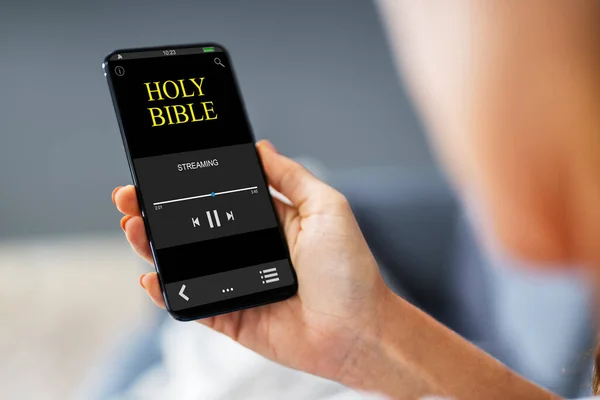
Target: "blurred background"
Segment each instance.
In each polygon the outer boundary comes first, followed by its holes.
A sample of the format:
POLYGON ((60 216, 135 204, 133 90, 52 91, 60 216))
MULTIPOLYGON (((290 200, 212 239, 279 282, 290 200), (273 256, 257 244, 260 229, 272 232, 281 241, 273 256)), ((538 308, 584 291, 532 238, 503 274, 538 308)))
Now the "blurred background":
POLYGON ((330 172, 365 166, 388 166, 427 171, 433 168, 418 122, 396 76, 375 7, 371 1, 319 1, 283 2, 275 0, 245 1, 120 1, 86 2, 61 0, 52 2, 40 1, 2 2, 0 14, 0 129, 3 138, 0 147, 0 301, 0 382, 5 398, 63 399, 72 396, 93 367, 153 315, 150 302, 144 298, 136 280, 144 267, 133 255, 118 225, 119 215, 109 198, 114 186, 131 182, 113 108, 101 67, 104 55, 117 48, 214 41, 225 44, 232 54, 244 98, 257 138, 269 138, 286 154, 304 159, 330 172))
POLYGON ((376 5, 369 0, 288 1, 268 0, 126 1, 81 2, 68 0, 0 2, 0 188, 0 380, 3 399, 255 399, 279 398, 296 399, 356 399, 358 395, 328 382, 277 367, 196 324, 178 324, 153 307, 138 286, 139 273, 153 269, 134 257, 118 225, 120 216, 109 199, 114 187, 132 182, 101 64, 104 56, 115 49, 197 42, 220 42, 230 50, 256 138, 269 138, 282 152, 305 163, 314 172, 346 194, 388 284, 401 295, 528 378, 565 396, 589 393, 590 357, 593 341, 587 293, 577 277, 553 274, 544 276, 522 269, 503 268, 512 260, 495 260, 483 251, 473 231, 473 217, 462 210, 430 156, 424 131, 396 73, 376 5))

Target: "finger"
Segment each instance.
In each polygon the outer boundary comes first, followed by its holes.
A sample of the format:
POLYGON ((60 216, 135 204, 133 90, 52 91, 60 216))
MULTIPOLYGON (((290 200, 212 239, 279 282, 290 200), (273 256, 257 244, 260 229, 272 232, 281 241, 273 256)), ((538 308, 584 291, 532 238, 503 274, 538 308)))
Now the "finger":
POLYGON ((142 218, 138 216, 133 217, 131 216, 126 216, 122 218, 122 227, 126 234, 127 239, 136 253, 141 257, 153 265, 154 264, 147 236, 142 218))
POLYGON ((122 188, 124 187, 122 186, 117 186, 113 191, 111 195, 112 202, 116 204, 115 201, 115 196, 118 191, 122 188))
POLYGON ((146 291, 150 297, 153 302, 158 306, 162 308, 166 308, 164 300, 158 279, 158 276, 156 272, 152 272, 144 275, 140 280, 141 285, 146 291))
POLYGON ((127 185, 127 186, 115 189, 113 192, 113 198, 116 206, 118 210, 122 213, 126 215, 130 215, 137 216, 141 215, 136 195, 135 187, 132 185, 127 185))
POLYGON ((270 185, 286 197, 297 207, 300 214, 304 215, 309 213, 312 206, 317 204, 310 201, 320 194, 331 194, 336 192, 333 189, 312 175, 311 173, 298 163, 278 153, 270 142, 263 140, 257 143, 257 148, 260 156, 270 185))

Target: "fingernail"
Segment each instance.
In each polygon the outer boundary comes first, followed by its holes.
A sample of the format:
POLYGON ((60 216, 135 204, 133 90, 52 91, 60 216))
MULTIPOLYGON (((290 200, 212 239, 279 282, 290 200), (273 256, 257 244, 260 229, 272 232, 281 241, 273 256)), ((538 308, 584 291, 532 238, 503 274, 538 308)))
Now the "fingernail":
POLYGON ((116 187, 113 191, 111 196, 112 200, 113 203, 116 204, 115 197, 118 191, 122 188, 123 188, 123 186, 120 186, 116 187))
POLYGON ((128 221, 133 217, 129 215, 127 215, 122 218, 120 222, 120 225, 123 231, 126 232, 126 225, 127 221, 128 221))
POLYGON ((142 288, 146 289, 143 283, 143 280, 146 274, 141 274, 140 279, 139 277, 139 282, 142 288))
POLYGON ((278 153, 278 151, 276 148, 269 140, 264 139, 259 142, 260 147, 261 146, 267 147, 270 150, 276 153, 278 153))

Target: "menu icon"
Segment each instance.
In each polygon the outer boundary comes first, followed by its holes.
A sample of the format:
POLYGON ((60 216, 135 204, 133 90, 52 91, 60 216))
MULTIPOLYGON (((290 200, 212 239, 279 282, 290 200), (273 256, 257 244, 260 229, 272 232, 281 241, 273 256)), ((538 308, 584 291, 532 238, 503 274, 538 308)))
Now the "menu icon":
POLYGON ((267 284, 276 282, 280 280, 277 272, 277 268, 270 268, 268 269, 260 270, 259 272, 263 284, 267 284))

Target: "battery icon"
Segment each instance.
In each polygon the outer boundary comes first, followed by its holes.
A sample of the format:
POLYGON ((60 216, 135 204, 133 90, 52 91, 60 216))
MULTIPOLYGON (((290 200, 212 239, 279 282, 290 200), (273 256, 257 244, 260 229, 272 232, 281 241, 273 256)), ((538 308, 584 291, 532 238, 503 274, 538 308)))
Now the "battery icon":
POLYGON ((215 48, 213 47, 204 47, 203 50, 203 52, 214 52, 215 50, 215 48))

